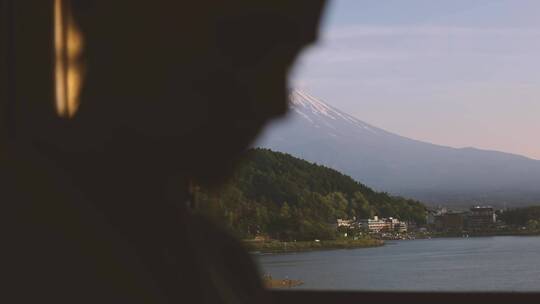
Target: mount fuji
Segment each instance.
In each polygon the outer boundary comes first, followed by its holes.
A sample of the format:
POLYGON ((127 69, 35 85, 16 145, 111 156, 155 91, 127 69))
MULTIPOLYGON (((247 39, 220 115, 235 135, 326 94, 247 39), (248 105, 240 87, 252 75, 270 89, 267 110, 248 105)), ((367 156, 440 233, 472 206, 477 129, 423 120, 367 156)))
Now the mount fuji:
POLYGON ((301 90, 295 90, 290 93, 290 109, 288 117, 271 125, 257 142, 256 146, 288 153, 298 157, 330 167, 350 175, 361 182, 378 190, 421 200, 427 203, 463 207, 472 204, 484 204, 513 206, 540 203, 540 161, 513 154, 469 148, 453 148, 410 139, 373 126, 337 109, 301 90))

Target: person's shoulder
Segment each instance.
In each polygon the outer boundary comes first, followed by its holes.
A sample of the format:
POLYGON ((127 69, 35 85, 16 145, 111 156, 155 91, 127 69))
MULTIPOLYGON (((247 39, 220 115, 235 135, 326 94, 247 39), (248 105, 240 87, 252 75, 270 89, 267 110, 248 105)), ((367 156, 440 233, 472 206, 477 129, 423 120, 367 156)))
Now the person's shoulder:
POLYGON ((196 249, 204 258, 204 262, 215 271, 234 293, 246 303, 256 301, 259 303, 264 303, 269 302, 270 294, 264 289, 258 268, 253 258, 247 251, 240 241, 225 229, 206 217, 198 215, 191 216, 191 227, 189 229, 193 236, 196 249))
POLYGON ((22 303, 54 298, 56 303, 81 303, 101 301, 108 299, 119 302, 128 300, 132 303, 139 303, 150 298, 156 293, 150 290, 151 286, 132 252, 105 222, 100 214, 81 196, 76 195, 73 190, 60 181, 53 170, 45 169, 31 160, 19 157, 3 158, 0 164, 0 241, 2 248, 0 267, 7 283, 4 287, 7 292, 0 295, 0 303, 13 297, 22 303))
POLYGON ((256 274, 257 270, 252 258, 239 240, 223 227, 222 227, 212 220, 204 216, 198 215, 191 215, 191 223, 190 232, 195 234, 196 237, 195 242, 197 242, 199 247, 204 248, 214 253, 214 257, 220 259, 239 264, 234 266, 237 270, 241 265, 250 267, 251 276, 252 275, 256 274))

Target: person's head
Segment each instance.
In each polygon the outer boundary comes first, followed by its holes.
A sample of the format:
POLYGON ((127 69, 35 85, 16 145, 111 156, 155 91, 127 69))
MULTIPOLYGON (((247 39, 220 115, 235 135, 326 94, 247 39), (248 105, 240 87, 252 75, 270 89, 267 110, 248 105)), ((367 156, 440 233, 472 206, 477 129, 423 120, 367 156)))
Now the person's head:
POLYGON ((80 30, 84 43, 82 58, 85 66, 79 108, 71 119, 58 118, 54 139, 48 139, 60 153, 71 153, 87 158, 96 153, 101 155, 116 155, 109 160, 135 166, 152 166, 161 172, 180 171, 189 176, 207 181, 220 176, 250 144, 267 121, 284 113, 287 108, 287 73, 301 48, 314 40, 323 0, 267 1, 182 1, 82 0, 72 2, 73 17, 80 30))

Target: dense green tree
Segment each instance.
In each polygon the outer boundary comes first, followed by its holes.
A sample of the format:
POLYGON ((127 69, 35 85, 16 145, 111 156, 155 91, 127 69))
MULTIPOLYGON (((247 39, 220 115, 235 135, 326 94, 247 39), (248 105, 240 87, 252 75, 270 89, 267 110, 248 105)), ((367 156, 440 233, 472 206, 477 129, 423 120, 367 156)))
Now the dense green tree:
POLYGON ((500 220, 511 226, 522 226, 530 228, 535 225, 535 222, 540 222, 540 206, 529 206, 531 207, 517 208, 509 209, 499 213, 498 216, 500 220))

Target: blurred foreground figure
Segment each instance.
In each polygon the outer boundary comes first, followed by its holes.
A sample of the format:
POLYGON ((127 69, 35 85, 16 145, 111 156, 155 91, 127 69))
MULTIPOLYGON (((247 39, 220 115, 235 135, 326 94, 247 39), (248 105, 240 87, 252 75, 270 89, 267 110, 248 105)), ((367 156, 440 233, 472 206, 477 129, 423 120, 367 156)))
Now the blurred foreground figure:
POLYGON ((188 184, 192 181, 208 184, 221 183, 265 124, 286 111, 287 73, 301 49, 314 40, 324 0, 266 1, 137 1, 114 0, 49 1, 3 0, 2 25, 7 24, 3 39, 9 68, 1 71, 7 92, 2 92, 1 161, 1 268, 2 283, 0 303, 262 303, 271 300, 261 286, 259 275, 251 259, 238 242, 209 223, 190 214, 188 184))

